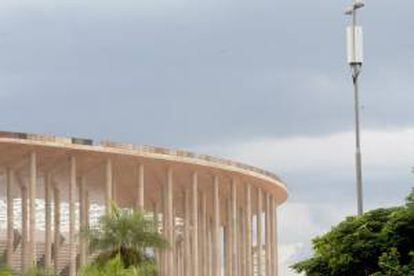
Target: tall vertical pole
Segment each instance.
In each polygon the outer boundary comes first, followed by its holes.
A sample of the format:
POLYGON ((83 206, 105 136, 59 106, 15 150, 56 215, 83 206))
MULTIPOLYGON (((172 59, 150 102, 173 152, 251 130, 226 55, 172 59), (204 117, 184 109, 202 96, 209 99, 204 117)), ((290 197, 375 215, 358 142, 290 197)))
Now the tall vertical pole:
POLYGON ((14 204, 13 199, 14 201, 12 190, 15 184, 15 177, 14 170, 8 169, 7 170, 7 224, 7 263, 8 267, 11 267, 12 263, 12 255, 14 250, 13 246, 14 242, 14 208, 14 204))
POLYGON ((37 175, 36 154, 33 150, 30 154, 30 180, 29 184, 30 184, 29 188, 30 200, 30 228, 29 226, 30 232, 29 236, 30 244, 30 266, 36 267, 37 263, 36 244, 36 205, 35 200, 36 202, 37 175))
POLYGON ((362 185, 363 187, 362 178, 362 170, 361 149, 360 144, 359 117, 358 88, 358 76, 354 77, 355 97, 355 106, 356 128, 356 166, 357 188, 357 193, 358 211, 358 215, 362 215, 363 213, 363 190, 362 185))
MULTIPOLYGON (((354 96, 355 122, 356 142, 356 167, 357 189, 357 197, 358 211, 358 215, 363 215, 363 206, 362 169, 361 151, 360 138, 360 132, 359 109, 359 86, 360 64, 355 64, 351 67, 353 67, 353 74, 354 96)), ((356 47, 355 42, 356 44, 356 37, 355 30, 357 22, 356 21, 357 10, 354 10, 353 17, 353 34, 354 40, 353 47, 356 47)), ((355 48, 353 53, 356 53, 355 48)))
POLYGON ((348 61, 352 71, 352 78, 354 90, 354 101, 355 123, 355 143, 356 147, 355 154, 356 183, 357 201, 357 209, 358 215, 363 215, 363 190, 362 167, 360 137, 359 100, 359 77, 361 72, 362 62, 362 33, 357 32, 357 28, 360 29, 357 25, 357 11, 365 5, 361 0, 353 0, 353 5, 347 9, 346 14, 352 16, 352 21, 351 32, 347 33, 348 41, 348 61))
POLYGON ((192 259, 193 269, 192 271, 194 276, 199 276, 199 260, 198 255, 199 251, 198 240, 198 176, 197 172, 193 172, 192 185, 192 259))

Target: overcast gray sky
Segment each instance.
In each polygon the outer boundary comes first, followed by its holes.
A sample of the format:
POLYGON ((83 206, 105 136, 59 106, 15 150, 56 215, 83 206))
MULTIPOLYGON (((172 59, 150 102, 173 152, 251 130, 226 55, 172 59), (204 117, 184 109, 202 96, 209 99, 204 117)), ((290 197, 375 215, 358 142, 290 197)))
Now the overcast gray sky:
MULTIPOLYGON (((354 213, 353 136, 352 89, 345 60, 344 32, 347 22, 342 10, 350 1, 308 0, 203 0, 128 0, 106 1, 2 0, 0 4, 0 129, 85 137, 185 148, 240 160, 277 172, 289 184, 290 200, 280 211, 280 227, 282 275, 288 275, 287 265, 310 252, 310 238, 326 230, 345 216, 354 213)), ((401 203, 414 181, 410 174, 414 153, 413 79, 414 65, 414 2, 405 0, 377 0, 368 2, 361 17, 365 30, 366 63, 362 77, 362 105, 365 191, 367 207, 371 208, 401 203)))

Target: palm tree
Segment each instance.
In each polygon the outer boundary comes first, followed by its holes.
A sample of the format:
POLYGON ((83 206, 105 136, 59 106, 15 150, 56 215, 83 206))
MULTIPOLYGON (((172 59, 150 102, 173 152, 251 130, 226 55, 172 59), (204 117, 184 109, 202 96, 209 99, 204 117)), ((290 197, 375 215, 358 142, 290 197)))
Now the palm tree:
POLYGON ((113 275, 120 276, 141 276, 156 275, 155 268, 151 264, 147 265, 142 265, 139 267, 130 267, 126 268, 121 260, 119 255, 113 259, 109 261, 103 266, 99 266, 95 264, 89 265, 82 269, 81 275, 84 276, 115 276, 113 275))
POLYGON ((155 264, 154 249, 163 249, 167 247, 167 241, 158 233, 156 224, 149 218, 144 213, 134 210, 119 209, 114 203, 110 212, 100 218, 97 227, 85 232, 92 252, 98 252, 98 256, 94 262, 98 265, 104 265, 109 261, 119 256, 125 267, 135 266, 136 267, 145 266, 151 263, 155 264))

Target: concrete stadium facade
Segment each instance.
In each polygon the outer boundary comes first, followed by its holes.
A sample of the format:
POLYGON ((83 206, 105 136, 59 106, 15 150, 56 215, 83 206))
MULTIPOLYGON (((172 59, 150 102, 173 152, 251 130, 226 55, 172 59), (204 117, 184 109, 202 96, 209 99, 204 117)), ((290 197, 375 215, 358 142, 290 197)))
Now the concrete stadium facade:
POLYGON ((106 141, 95 145, 92 140, 20 133, 0 132, 0 147, 1 195, 4 202, 5 226, 1 228, 0 243, 6 253, 6 262, 17 271, 24 271, 35 264, 54 268, 62 274, 73 276, 79 274, 79 268, 92 258, 85 241, 79 234, 79 229, 91 226, 98 216, 110 208, 112 202, 123 208, 135 208, 145 211, 160 225, 159 229, 172 246, 162 252, 155 252, 161 274, 167 276, 222 276, 277 275, 278 270, 277 227, 277 209, 287 198, 287 189, 284 183, 274 174, 254 167, 231 161, 185 151, 117 143, 106 141))

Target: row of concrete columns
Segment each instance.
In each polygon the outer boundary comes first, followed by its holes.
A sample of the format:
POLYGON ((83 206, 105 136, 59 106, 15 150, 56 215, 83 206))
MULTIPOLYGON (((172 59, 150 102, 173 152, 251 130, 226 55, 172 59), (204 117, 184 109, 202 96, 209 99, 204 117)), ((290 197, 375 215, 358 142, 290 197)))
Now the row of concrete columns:
POLYGON ((11 265, 14 248, 15 235, 14 230, 14 216, 13 211, 14 207, 13 198, 14 200, 13 191, 13 187, 19 182, 20 186, 22 219, 21 244, 21 265, 23 270, 25 270, 30 266, 35 266, 37 262, 36 251, 36 208, 37 180, 36 157, 36 153, 31 151, 29 159, 28 181, 27 185, 18 178, 14 170, 9 168, 6 171, 6 186, 7 208, 7 229, 6 260, 7 264, 11 265))
MULTIPOLYGON (((6 172, 7 229, 7 242, 6 249, 7 263, 11 268, 13 258, 15 242, 14 229, 13 202, 14 198, 12 190, 15 185, 19 185, 20 189, 22 214, 21 247, 21 254, 20 258, 22 272, 27 271, 29 268, 37 266, 38 259, 37 252, 36 209, 37 188, 38 176, 36 152, 31 152, 29 159, 29 174, 27 186, 20 177, 16 177, 16 172, 12 169, 8 168, 6 172)), ((79 244, 80 262, 81 265, 86 264, 87 248, 86 240, 79 236, 75 228, 76 196, 76 190, 79 186, 79 224, 80 228, 86 228, 89 224, 89 204, 88 193, 85 186, 84 178, 78 178, 76 171, 76 158, 72 155, 69 159, 69 187, 68 191, 69 215, 69 233, 68 237, 69 251, 69 274, 72 276, 76 275, 78 269, 76 265, 77 247, 79 244)), ((60 247, 62 242, 61 225, 61 197, 60 188, 58 184, 54 182, 53 177, 51 173, 46 173, 43 178, 44 190, 45 213, 44 250, 44 263, 45 267, 52 268, 56 270, 60 269, 59 258, 60 247), (54 216, 52 221, 52 198, 54 205, 53 209, 54 216), (52 233, 52 222, 54 231, 52 233)))
MULTIPOLYGON (((275 197, 247 183, 240 184, 232 180, 228 191, 225 192, 218 176, 212 176, 212 184, 199 185, 199 177, 197 171, 192 174, 191 185, 186 185, 181 192, 184 196, 184 202, 174 202, 176 190, 174 186, 174 172, 172 168, 167 168, 165 183, 161 183, 162 191, 161 202, 154 202, 152 210, 145 210, 153 213, 155 222, 162 222, 162 233, 171 246, 162 252, 155 252, 161 274, 165 276, 216 276, 220 275, 233 276, 248 276, 252 275, 269 276, 277 275, 277 258, 276 211, 277 203, 275 197), (176 212, 178 204, 183 204, 183 212, 177 215, 176 212), (256 192, 256 206, 252 206, 252 196, 256 192), (256 229, 253 229, 253 220, 255 216, 256 229), (252 243, 255 234, 256 246, 252 243), (178 236, 182 237, 183 241, 179 242, 178 236)), ((16 179, 16 173, 9 168, 6 175, 7 185, 7 262, 11 265, 14 239, 12 188, 19 181, 22 200, 22 254, 21 258, 23 271, 37 264, 36 245, 36 220, 35 205, 38 175, 36 160, 36 152, 31 152, 29 160, 29 176, 27 185, 16 179)), ((80 266, 87 263, 87 242, 82 235, 78 235, 75 225, 76 202, 79 201, 79 224, 81 229, 89 228, 89 198, 85 177, 77 175, 77 161, 75 156, 70 156, 68 161, 69 173, 68 197, 69 209, 69 276, 75 276, 79 268, 76 263, 78 253, 80 266)), ((43 176, 45 192, 45 267, 59 268, 59 254, 61 243, 61 216, 60 211, 61 197, 59 184, 55 183, 51 173, 47 173, 43 176), (53 202, 54 217, 52 219, 52 198, 53 202)), ((109 158, 105 164, 105 184, 104 189, 106 212, 110 212, 114 193, 113 164, 109 158)), ((138 177, 136 186, 137 200, 135 208, 144 211, 145 195, 145 169, 143 164, 137 164, 138 177)))
POLYGON ((163 234, 172 246, 162 254, 161 275, 170 276, 184 276, 197 275, 213 276, 217 275, 236 276, 248 276, 252 275, 269 276, 277 275, 276 212, 276 199, 272 196, 263 192, 260 188, 255 189, 257 206, 252 207, 252 185, 245 184, 244 198, 238 198, 242 186, 232 181, 229 194, 223 199, 221 195, 220 180, 217 176, 213 176, 210 194, 208 189, 199 189, 197 172, 193 174, 191 187, 187 185, 183 192, 185 201, 176 204, 184 204, 184 211, 181 218, 172 217, 175 204, 173 192, 173 172, 170 168, 167 173, 167 178, 163 193, 163 234), (174 241, 180 233, 184 235, 182 244, 174 241), (180 228, 180 219, 182 219, 182 232, 177 233, 173 228, 180 228), (253 229, 252 219, 255 215, 256 219, 256 229, 253 229), (211 198, 211 208, 208 209, 207 198, 211 198), (253 235, 255 235, 256 245, 253 244, 253 235), (226 212, 225 219, 220 218, 226 212))

